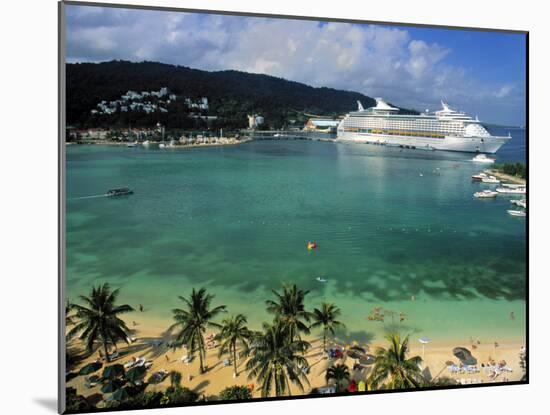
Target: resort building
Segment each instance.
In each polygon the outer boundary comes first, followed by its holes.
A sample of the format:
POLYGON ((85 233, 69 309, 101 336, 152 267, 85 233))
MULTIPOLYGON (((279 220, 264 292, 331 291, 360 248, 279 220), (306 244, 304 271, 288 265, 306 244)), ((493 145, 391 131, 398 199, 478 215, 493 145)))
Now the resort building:
POLYGON ((334 132, 338 126, 340 120, 327 119, 315 118, 310 118, 304 126, 304 130, 309 131, 317 131, 330 132, 334 132))
POLYGON ((254 115, 248 115, 248 128, 250 129, 254 129, 264 124, 264 117, 256 114, 254 115))

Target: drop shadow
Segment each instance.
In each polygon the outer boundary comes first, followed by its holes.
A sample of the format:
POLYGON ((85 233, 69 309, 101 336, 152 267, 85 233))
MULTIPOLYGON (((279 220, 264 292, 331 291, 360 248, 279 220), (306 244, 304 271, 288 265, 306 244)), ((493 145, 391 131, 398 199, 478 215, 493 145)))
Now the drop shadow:
POLYGON ((34 402, 44 408, 54 413, 57 413, 58 408, 58 404, 57 399, 53 398, 36 398, 35 397, 34 402))

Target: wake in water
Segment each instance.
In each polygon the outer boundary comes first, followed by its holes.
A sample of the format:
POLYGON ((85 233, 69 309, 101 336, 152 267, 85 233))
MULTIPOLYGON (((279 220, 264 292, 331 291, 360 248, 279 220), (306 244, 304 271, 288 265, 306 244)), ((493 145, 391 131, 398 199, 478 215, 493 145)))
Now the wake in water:
POLYGON ((68 199, 69 200, 75 200, 88 199, 95 198, 106 197, 109 195, 105 194, 102 194, 98 195, 94 195, 86 196, 76 197, 68 199))

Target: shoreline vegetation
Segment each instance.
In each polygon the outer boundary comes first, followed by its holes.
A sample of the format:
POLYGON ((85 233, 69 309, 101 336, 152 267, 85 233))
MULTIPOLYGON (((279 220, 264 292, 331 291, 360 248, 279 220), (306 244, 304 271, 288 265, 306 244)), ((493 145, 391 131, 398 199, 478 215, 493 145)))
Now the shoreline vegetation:
POLYGON ((522 163, 503 163, 505 164, 493 166, 495 167, 486 171, 492 175, 503 181, 508 181, 515 184, 521 184, 525 185, 527 177, 527 168, 526 164, 522 163))
POLYGON ((247 316, 233 313, 213 295, 201 288, 180 296, 180 307, 172 310, 172 320, 161 327, 140 322, 140 315, 146 323, 147 308, 143 305, 118 304, 120 291, 105 284, 92 288, 89 294, 66 304, 67 372, 67 411, 79 411, 100 408, 134 409, 191 404, 198 401, 245 400, 261 397, 365 392, 377 390, 417 388, 525 380, 526 362, 524 339, 499 339, 489 342, 471 339, 458 338, 456 343, 431 341, 425 338, 418 342, 406 332, 406 315, 376 307, 365 318, 365 324, 382 325, 386 334, 380 341, 362 344, 349 338, 342 342, 337 332, 345 326, 345 321, 340 321, 340 309, 335 303, 324 302, 309 309, 304 304, 309 292, 298 288, 295 284, 285 285, 265 300, 265 308, 273 320, 264 322, 258 331, 248 326, 247 316))

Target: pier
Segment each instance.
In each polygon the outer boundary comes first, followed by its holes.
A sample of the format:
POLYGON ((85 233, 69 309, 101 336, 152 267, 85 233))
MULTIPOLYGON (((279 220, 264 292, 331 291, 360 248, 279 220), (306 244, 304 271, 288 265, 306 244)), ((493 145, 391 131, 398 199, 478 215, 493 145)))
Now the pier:
POLYGON ((329 133, 312 131, 296 130, 252 130, 246 129, 248 130, 240 130, 239 135, 249 137, 255 140, 303 140, 326 141, 333 141, 337 138, 335 133, 329 133))

